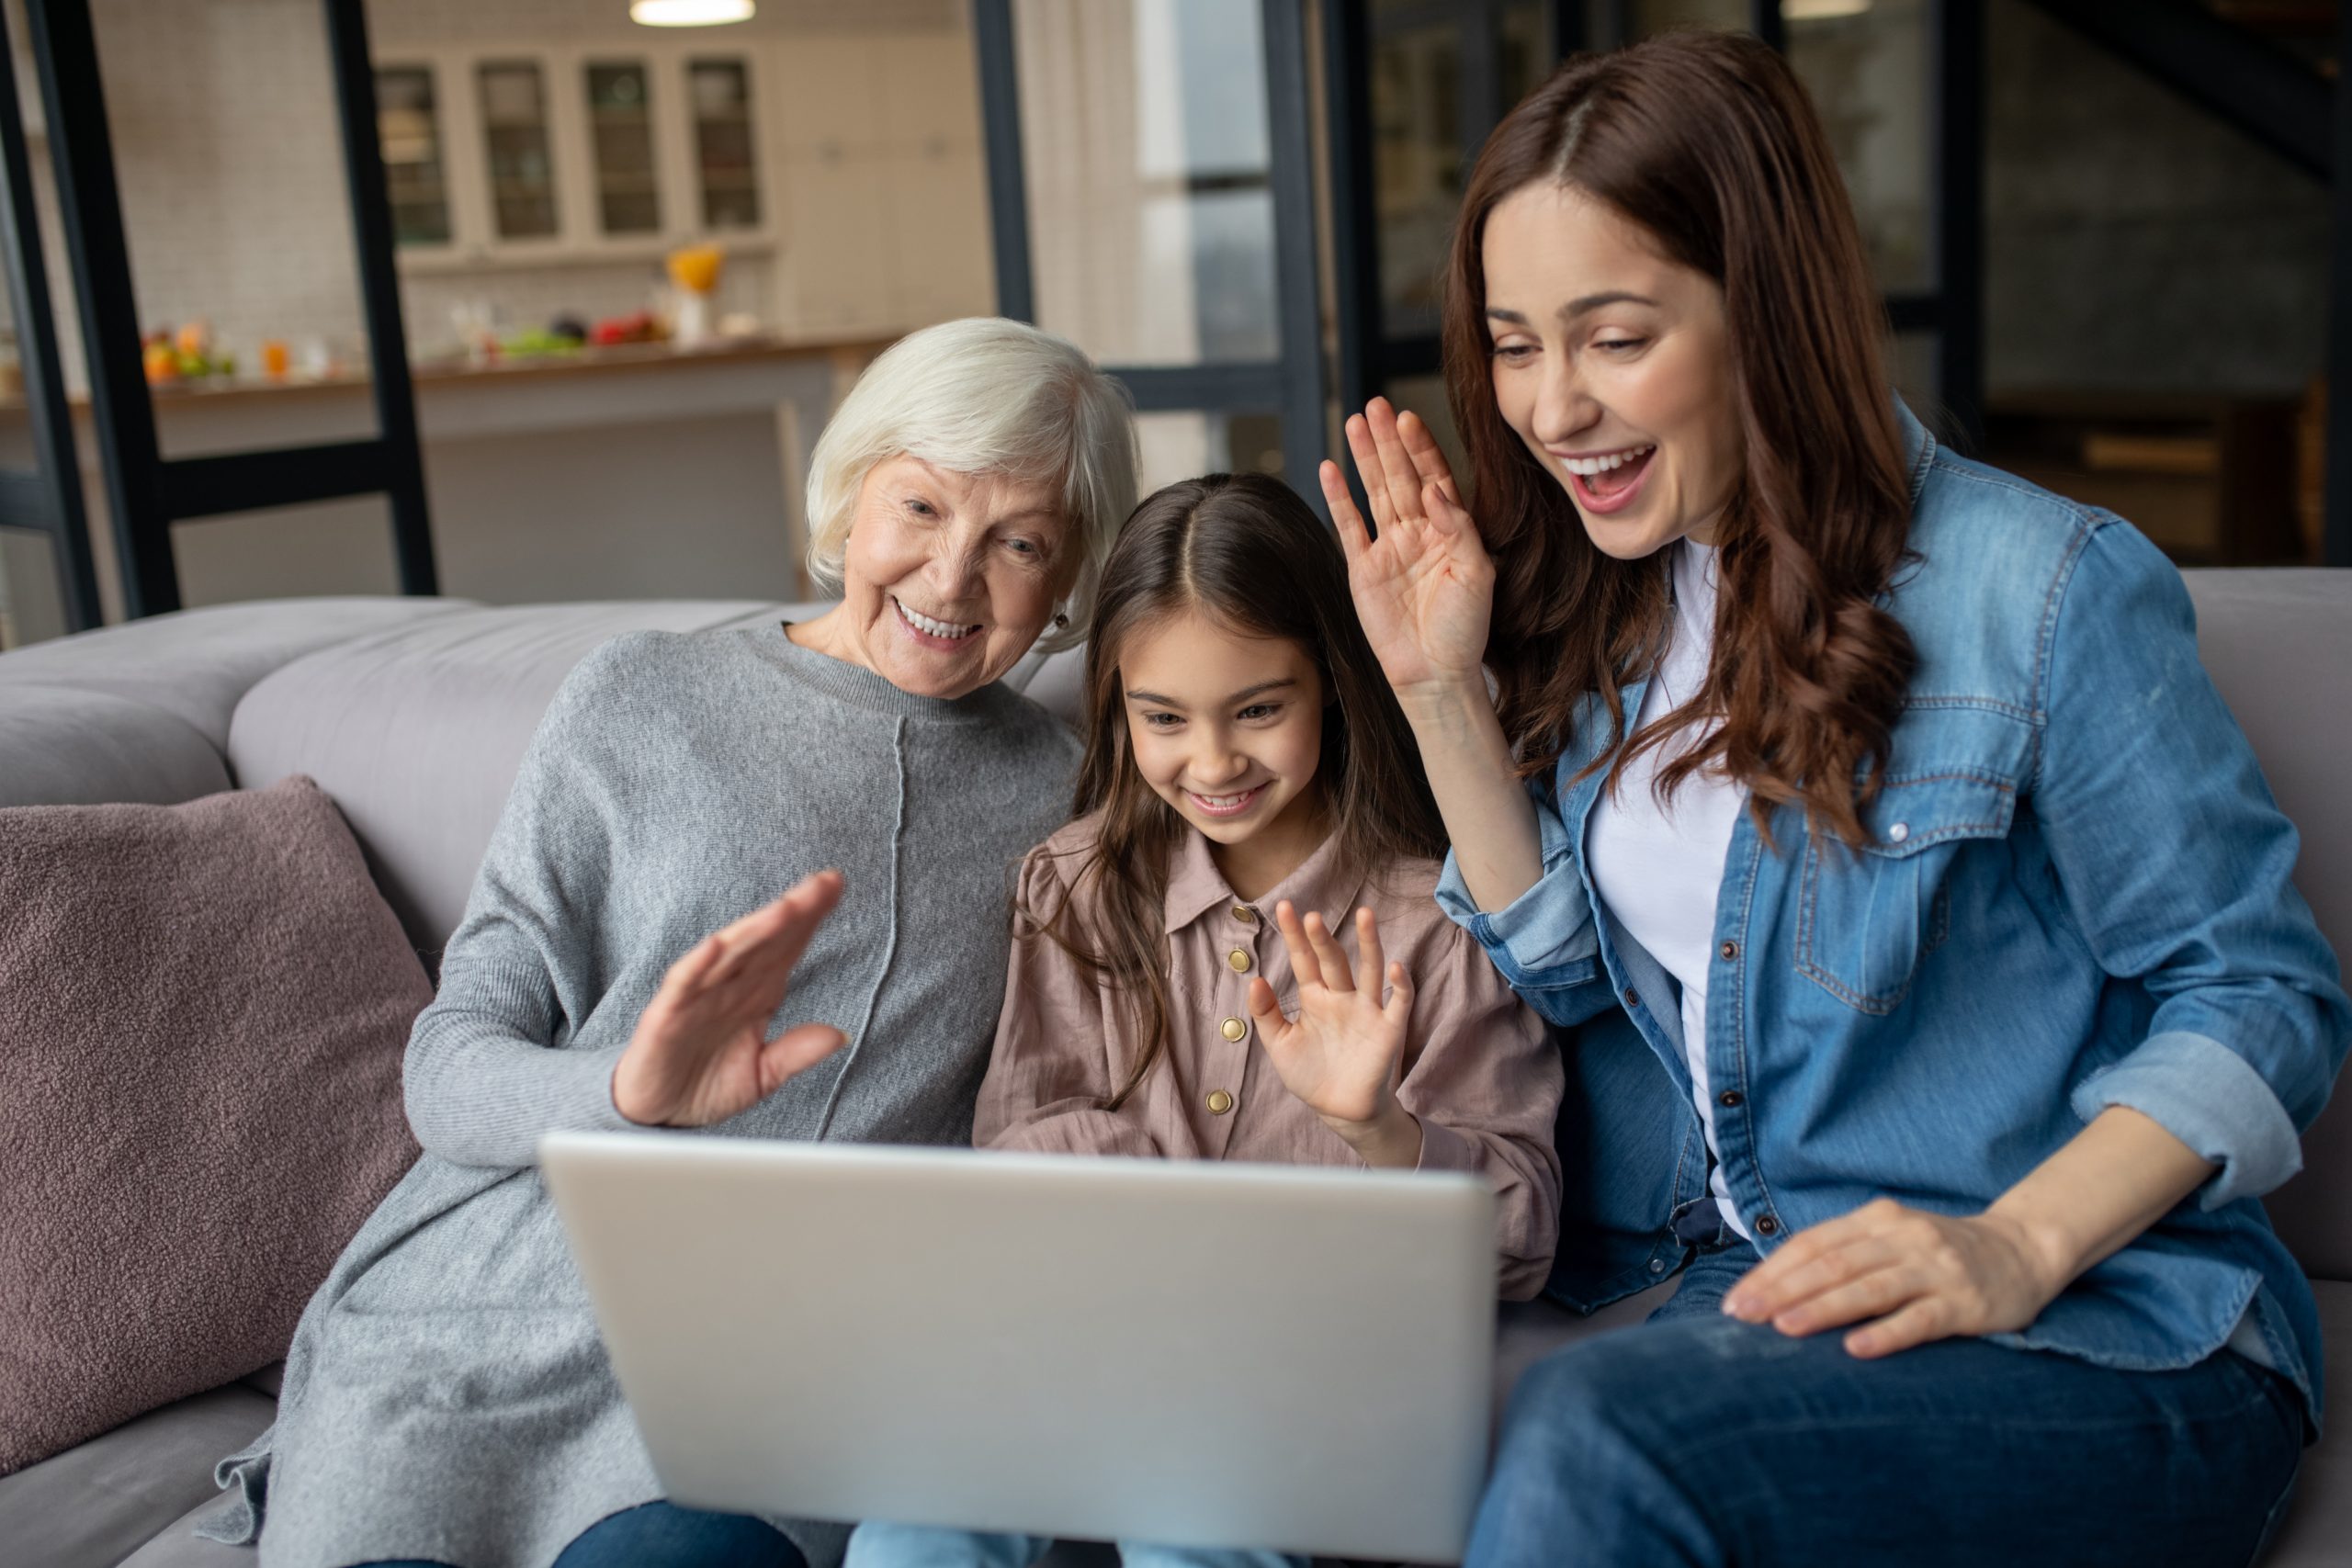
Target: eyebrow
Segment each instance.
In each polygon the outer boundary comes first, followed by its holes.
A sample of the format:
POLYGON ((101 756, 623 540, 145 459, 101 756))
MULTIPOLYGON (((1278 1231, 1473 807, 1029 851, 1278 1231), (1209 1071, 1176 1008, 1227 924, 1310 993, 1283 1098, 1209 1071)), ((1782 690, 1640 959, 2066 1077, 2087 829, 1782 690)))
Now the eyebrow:
MULTIPOLYGON (((1296 686, 1295 678, 1283 678, 1256 684, 1225 697, 1211 706, 1222 706, 1240 704, 1250 699, 1272 691, 1296 686)), ((1180 710, 1185 705, 1170 697, 1147 691, 1130 690, 1126 694, 1127 701, 1148 703, 1180 710)))
MULTIPOLYGON (((1657 308, 1658 300, 1629 291, 1617 290, 1587 295, 1569 301, 1557 313, 1559 319, 1567 320, 1611 304, 1627 303, 1657 308)), ((1490 305, 1485 313, 1490 319, 1522 327, 1529 325, 1529 318, 1521 312, 1490 305)))

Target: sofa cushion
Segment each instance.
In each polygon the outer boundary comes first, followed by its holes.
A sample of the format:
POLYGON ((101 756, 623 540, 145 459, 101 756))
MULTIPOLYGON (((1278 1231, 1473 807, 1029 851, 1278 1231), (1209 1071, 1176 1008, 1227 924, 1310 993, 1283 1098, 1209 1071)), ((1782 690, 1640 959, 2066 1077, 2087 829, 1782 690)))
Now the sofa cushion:
POLYGON ((317 649, 385 629, 456 613, 470 606, 469 600, 385 597, 297 599, 216 606, 159 615, 32 646, 0 657, 0 685, 27 682, 130 698, 180 717, 218 749, 225 750, 232 713, 246 691, 271 670, 317 649))
POLYGON ((184 806, 33 807, 0 815, 0 1473, 9 1472, 163 1404, 253 1372, 283 1354, 300 1309, 353 1230, 415 1156, 401 1111, 400 1061, 406 1035, 430 988, 332 803, 306 779, 262 792, 218 795, 184 806))
MULTIPOLYGON (((146 1543, 184 1533, 183 1517, 219 1500, 211 1472, 219 1457, 245 1446, 272 1422, 275 1402, 252 1389, 233 1384, 175 1402, 0 1480, 0 1561, 54 1568, 112 1568, 146 1543)), ((252 1568, 252 1551, 239 1549, 238 1561, 252 1568)))
POLYGON ((617 633, 639 629, 695 631, 771 621, 784 607, 744 602, 645 602, 474 609, 337 645, 285 666, 254 686, 233 716, 228 750, 232 773, 248 789, 296 773, 310 774, 334 798, 368 853, 379 886, 416 945, 433 961, 458 922, 491 835, 537 721, 567 672, 592 649, 617 633))
POLYGON ((224 761, 215 745, 183 718, 141 702, 107 693, 34 682, 0 681, 0 807, 93 805, 122 802, 169 805, 229 789, 231 784, 224 761))
MULTIPOLYGON (((2199 655, 2256 752, 2273 793, 2302 838, 2295 880, 2340 959, 2352 958, 2352 817, 2344 781, 2352 775, 2352 728, 2323 716, 2352 713, 2352 570, 2281 570, 2186 572, 2198 614, 2199 655)), ((2332 1102, 2303 1140, 2307 1170, 2265 1201, 2275 1224, 2307 1271, 2318 1278, 2352 1281, 2352 1096, 2339 1088, 2332 1102)))

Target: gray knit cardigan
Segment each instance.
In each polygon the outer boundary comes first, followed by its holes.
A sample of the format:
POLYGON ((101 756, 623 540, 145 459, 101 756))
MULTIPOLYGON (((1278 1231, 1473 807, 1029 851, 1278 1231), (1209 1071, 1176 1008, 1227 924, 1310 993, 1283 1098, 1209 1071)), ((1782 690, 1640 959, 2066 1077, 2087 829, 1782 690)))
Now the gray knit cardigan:
MULTIPOLYGON (((1080 747, 1051 715, 999 684, 950 702, 910 695, 872 672, 797 647, 776 627, 746 633, 625 635, 602 646, 569 676, 538 728, 405 1060, 407 1106, 424 1156, 357 1233, 303 1314, 290 1349, 276 1426, 218 1472, 233 1495, 201 1527, 214 1540, 260 1542, 261 1568, 334 1568, 374 1559, 426 1558, 478 1568, 539 1568, 594 1521, 662 1493, 614 1378, 533 1156, 546 1131, 625 1127, 610 1101, 611 1069, 667 968, 698 940, 828 864, 845 872, 847 894, 799 964, 779 1023, 823 1021, 847 1032, 851 1045, 715 1131, 733 1136, 966 1144, 1004 985, 1012 869, 1064 816, 1080 747)), ((844 1530, 778 1520, 818 1568, 838 1560, 844 1530)))

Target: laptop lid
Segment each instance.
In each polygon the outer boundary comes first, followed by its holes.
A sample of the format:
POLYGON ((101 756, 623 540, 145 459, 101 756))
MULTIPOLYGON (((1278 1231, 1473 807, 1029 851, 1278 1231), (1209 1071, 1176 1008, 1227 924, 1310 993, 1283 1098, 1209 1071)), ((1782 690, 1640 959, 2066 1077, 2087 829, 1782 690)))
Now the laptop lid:
POLYGON ((868 1518, 1041 1534, 1417 1561, 1459 1559, 1486 1461, 1495 1322, 1492 1195, 1470 1176, 1112 1159, 619 1134, 566 1134, 544 1141, 541 1160, 626 1394, 669 1495, 685 1506, 849 1521, 868 1518))

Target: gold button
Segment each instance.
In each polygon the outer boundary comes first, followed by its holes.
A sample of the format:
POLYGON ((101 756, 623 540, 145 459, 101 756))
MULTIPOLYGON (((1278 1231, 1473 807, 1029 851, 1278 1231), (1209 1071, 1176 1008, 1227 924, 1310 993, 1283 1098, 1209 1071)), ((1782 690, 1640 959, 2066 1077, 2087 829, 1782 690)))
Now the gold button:
POLYGON ((1238 973, 1246 973, 1250 969, 1252 961, 1249 953, 1242 949, 1237 948, 1227 953, 1227 961, 1231 968, 1238 973))
POLYGON ((1258 922, 1259 918, 1256 911, 1249 907, 1237 905, 1233 908, 1231 912, 1234 919, 1243 925, 1254 927, 1258 922))
POLYGON ((1239 1042, 1247 1032, 1247 1026, 1241 1019, 1235 1017, 1228 1017, 1221 1023, 1221 1032, 1225 1039, 1231 1042, 1239 1042))
POLYGON ((1206 1097, 1206 1104, 1209 1111, 1216 1115, 1224 1115, 1232 1109, 1234 1102, 1233 1097, 1224 1089, 1213 1091, 1206 1097))

